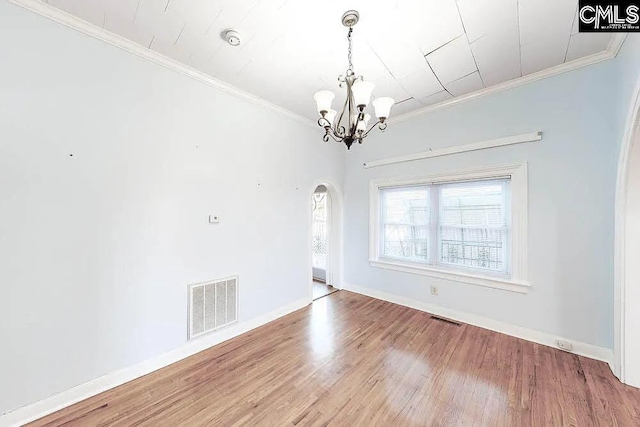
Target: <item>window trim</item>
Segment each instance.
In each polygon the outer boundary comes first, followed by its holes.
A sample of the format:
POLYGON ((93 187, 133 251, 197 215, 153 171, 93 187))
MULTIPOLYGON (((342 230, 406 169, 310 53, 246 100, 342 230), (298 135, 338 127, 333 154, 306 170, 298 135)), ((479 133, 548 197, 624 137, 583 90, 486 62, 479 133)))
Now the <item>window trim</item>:
POLYGON ((528 176, 526 162, 515 164, 451 171, 414 178, 388 179, 372 180, 370 184, 369 262, 372 267, 381 268, 453 281, 522 293, 527 293, 531 286, 527 279, 528 176), (380 224, 382 206, 380 202, 381 189, 396 187, 440 184, 485 179, 503 179, 507 177, 511 178, 510 235, 510 251, 507 255, 510 260, 510 276, 479 272, 469 272, 453 268, 451 269, 394 259, 382 256, 380 250, 381 233, 380 224))

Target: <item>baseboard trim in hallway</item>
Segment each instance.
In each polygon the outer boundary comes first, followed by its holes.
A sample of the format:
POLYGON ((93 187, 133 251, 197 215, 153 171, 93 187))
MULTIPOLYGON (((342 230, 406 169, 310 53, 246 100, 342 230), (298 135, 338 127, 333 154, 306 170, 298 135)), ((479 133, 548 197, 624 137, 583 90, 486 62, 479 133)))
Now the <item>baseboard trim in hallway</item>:
POLYGON ((363 295, 415 309, 500 333, 558 349, 557 340, 569 341, 574 345, 572 353, 607 363, 614 373, 614 356, 612 350, 605 348, 521 327, 502 322, 477 315, 458 311, 437 305, 395 295, 348 283, 343 283, 343 289, 363 295))
POLYGON ((21 426, 96 395, 153 372, 257 328, 305 307, 311 303, 310 298, 303 298, 258 317, 234 325, 198 339, 188 342, 176 349, 140 363, 97 378, 31 404, 6 413, 0 416, 0 427, 11 426, 21 426))

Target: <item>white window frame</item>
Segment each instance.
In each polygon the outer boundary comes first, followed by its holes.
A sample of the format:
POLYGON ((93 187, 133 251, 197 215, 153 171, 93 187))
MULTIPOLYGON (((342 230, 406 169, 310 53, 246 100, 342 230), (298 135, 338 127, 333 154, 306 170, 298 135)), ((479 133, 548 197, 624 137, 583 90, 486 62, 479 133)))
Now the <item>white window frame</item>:
MULTIPOLYGON (((370 223, 369 260, 370 266, 470 284, 522 293, 527 293, 531 286, 527 279, 527 233, 528 189, 527 162, 521 163, 446 172, 416 178, 372 180, 370 184, 370 223), (381 190, 392 187, 413 186, 441 184, 478 180, 503 179, 510 176, 510 206, 506 207, 510 226, 506 257, 509 261, 508 274, 497 274, 453 266, 445 267, 384 257, 381 251, 381 217, 382 213, 381 198, 381 190)), ((432 206, 432 210, 440 208, 432 206)))

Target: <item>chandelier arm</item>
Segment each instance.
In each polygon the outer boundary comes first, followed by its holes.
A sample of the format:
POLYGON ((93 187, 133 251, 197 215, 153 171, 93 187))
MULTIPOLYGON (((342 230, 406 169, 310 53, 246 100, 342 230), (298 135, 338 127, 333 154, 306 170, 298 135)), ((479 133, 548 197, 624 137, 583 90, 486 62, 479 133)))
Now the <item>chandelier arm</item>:
MULTIPOLYGON (((347 99, 346 99, 337 122, 335 122, 335 131, 339 134, 341 134, 337 131, 341 128, 344 129, 344 128, 341 124, 346 108, 347 110, 347 105, 349 98, 348 94, 350 90, 349 89, 350 87, 347 82, 347 99)), ((341 133, 344 134, 344 131, 341 133)))
POLYGON ((354 102, 352 93, 351 88, 351 86, 349 86, 348 106, 349 128, 349 135, 353 137, 356 133, 357 121, 357 118, 354 123, 353 121, 354 113, 354 102))
MULTIPOLYGON (((337 142, 341 142, 343 139, 340 135, 336 133, 335 129, 329 126, 323 126, 325 130, 325 133, 322 138, 324 142, 328 142, 330 138, 336 141, 337 142)), ((320 123, 322 119, 318 121, 320 123)), ((328 122, 326 119, 324 120, 328 122)))
POLYGON ((323 137, 323 140, 327 143, 330 136, 334 141, 338 142, 342 142, 343 140, 344 139, 340 137, 335 135, 334 134, 333 132, 327 131, 323 137))
MULTIPOLYGON (((377 122, 372 125, 369 129, 360 136, 360 139, 364 139, 369 133, 375 127, 379 124, 383 124, 381 120, 378 120, 377 122)), ((381 130, 385 130, 383 129, 381 128, 381 130)), ((385 127, 386 129, 386 124, 385 127)))
POLYGON ((329 121, 324 117, 320 117, 318 120, 318 125, 324 128, 325 128, 328 126, 330 127, 331 125, 329 121))

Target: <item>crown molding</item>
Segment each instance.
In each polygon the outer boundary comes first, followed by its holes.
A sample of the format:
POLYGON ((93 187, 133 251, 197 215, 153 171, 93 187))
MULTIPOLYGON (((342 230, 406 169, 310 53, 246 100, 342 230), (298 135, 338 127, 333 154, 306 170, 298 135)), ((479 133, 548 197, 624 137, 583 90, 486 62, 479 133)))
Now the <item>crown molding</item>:
POLYGON ((88 35, 133 54, 159 65, 177 72, 253 104, 258 105, 304 125, 316 128, 317 124, 311 120, 236 87, 145 47, 54 7, 39 0, 8 0, 9 2, 48 18, 65 26, 88 35))
MULTIPOLYGON (((54 7, 40 0, 8 0, 9 2, 48 18, 68 27, 88 35, 164 67, 175 71, 251 103, 258 105, 304 125, 316 128, 318 124, 310 119, 281 107, 266 100, 161 54, 54 7)), ((426 114, 433 111, 510 89, 610 59, 615 58, 619 51, 626 37, 626 33, 615 33, 606 50, 601 52, 505 82, 465 95, 403 114, 389 119, 389 123, 397 123, 426 114)))
POLYGON ((628 33, 614 33, 614 35, 610 41, 606 51, 611 53, 614 59, 618 54, 623 44, 626 39, 628 33))
POLYGON ((626 37, 627 33, 616 33, 612 38, 606 50, 581 58, 511 80, 474 92, 419 109, 408 112, 399 116, 390 118, 388 121, 390 124, 402 122, 443 108, 455 105, 510 89, 574 70, 608 60, 616 57, 626 37))

